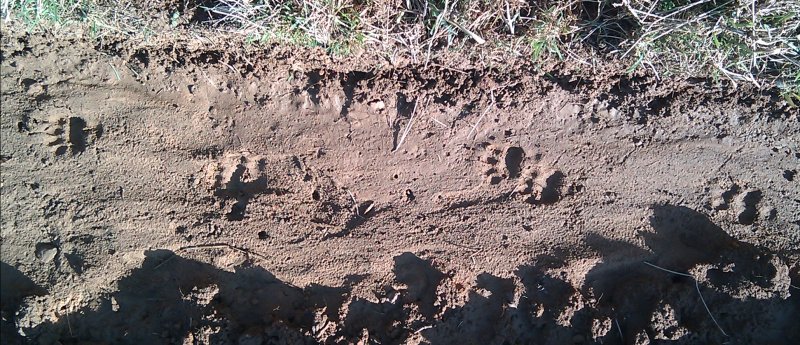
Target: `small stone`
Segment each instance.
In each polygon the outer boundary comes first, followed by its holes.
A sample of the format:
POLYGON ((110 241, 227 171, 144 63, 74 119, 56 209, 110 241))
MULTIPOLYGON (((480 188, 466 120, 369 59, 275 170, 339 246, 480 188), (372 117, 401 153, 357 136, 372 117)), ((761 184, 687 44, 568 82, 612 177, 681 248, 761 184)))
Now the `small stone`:
POLYGON ((375 101, 374 101, 369 104, 372 109, 376 111, 381 111, 385 109, 386 107, 385 103, 383 101, 379 100, 375 101))

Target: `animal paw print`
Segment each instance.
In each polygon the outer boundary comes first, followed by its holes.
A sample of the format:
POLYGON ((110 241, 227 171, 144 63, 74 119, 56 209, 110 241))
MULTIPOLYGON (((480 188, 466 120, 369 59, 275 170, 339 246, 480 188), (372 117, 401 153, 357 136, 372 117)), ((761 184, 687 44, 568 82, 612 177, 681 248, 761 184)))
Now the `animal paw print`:
POLYGON ((221 159, 213 162, 206 167, 205 178, 208 189, 213 192, 215 196, 221 199, 222 207, 227 209, 226 216, 228 220, 239 221, 245 218, 247 208, 252 199, 261 194, 273 194, 279 196, 288 193, 286 181, 280 181, 287 176, 278 172, 284 162, 279 159, 271 159, 264 156, 243 152, 244 153, 230 154, 225 156, 221 159), (226 206, 231 202, 230 207, 226 206))
POLYGON ((519 147, 506 147, 504 150, 489 144, 485 155, 479 159, 485 165, 483 173, 486 177, 489 184, 494 185, 501 183, 504 179, 513 179, 519 177, 521 165, 525 158, 525 153, 523 149, 519 147))
POLYGON ((65 116, 57 115, 50 117, 39 124, 38 128, 29 134, 42 134, 44 145, 53 149, 54 153, 58 156, 66 154, 68 152, 74 155, 81 153, 89 146, 95 142, 102 134, 102 128, 100 124, 90 122, 78 116, 65 116))
POLYGON ((268 165, 280 162, 272 162, 264 156, 244 152, 226 155, 221 159, 210 163, 206 168, 206 178, 207 186, 216 196, 233 198, 244 197, 251 197, 260 194, 270 192, 274 194, 281 194, 284 190, 276 187, 280 184, 268 180, 268 165))
POLYGON ((516 181, 517 185, 514 191, 516 195, 521 195, 525 201, 534 204, 549 204, 554 203, 561 199, 564 193, 564 181, 566 176, 561 171, 539 165, 538 158, 534 157, 528 159, 524 150, 520 147, 512 146, 500 148, 489 144, 486 154, 479 159, 484 165, 483 173, 487 179, 487 184, 496 185, 506 180, 516 181), (526 160, 532 161, 530 165, 525 165, 526 160))
POLYGON ((752 224, 762 215, 759 213, 768 213, 763 215, 769 218, 774 217, 773 210, 766 210, 766 212, 759 212, 758 205, 764 195, 760 190, 751 188, 745 189, 734 183, 727 187, 719 189, 713 197, 710 205, 712 209, 719 211, 729 210, 733 212, 736 222, 746 225, 752 224))
POLYGON ((291 208, 295 210, 279 217, 283 220, 298 219, 307 219, 312 222, 332 225, 345 224, 350 213, 344 205, 349 205, 350 199, 330 178, 305 166, 298 157, 289 155, 259 155, 246 152, 229 154, 208 164, 205 169, 205 178, 198 180, 219 200, 228 220, 238 221, 245 219, 249 205, 253 204, 260 207, 277 204, 285 205, 292 204, 291 208), (308 195, 307 199, 296 198, 288 199, 282 197, 289 194, 298 195, 308 195))
POLYGON ((517 186, 515 192, 523 197, 526 202, 533 204, 551 204, 560 200, 564 194, 564 181, 566 176, 560 171, 555 169, 549 169, 538 166, 529 167, 524 170, 517 186))

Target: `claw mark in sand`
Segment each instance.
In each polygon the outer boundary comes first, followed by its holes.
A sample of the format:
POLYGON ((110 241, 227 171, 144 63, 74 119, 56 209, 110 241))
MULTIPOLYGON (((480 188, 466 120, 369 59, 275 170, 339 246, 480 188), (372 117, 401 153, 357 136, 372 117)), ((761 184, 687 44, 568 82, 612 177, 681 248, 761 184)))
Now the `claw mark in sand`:
POLYGON ((57 156, 63 155, 68 152, 73 155, 81 154, 89 146, 102 136, 102 126, 98 123, 90 121, 78 116, 53 115, 43 120, 32 118, 28 118, 24 124, 21 123, 19 127, 22 131, 26 131, 32 123, 35 126, 33 130, 28 131, 28 135, 40 135, 45 146, 50 147, 57 156))
POLYGON ((266 157, 252 154, 246 152, 239 154, 226 155, 222 160, 211 163, 206 169, 206 180, 209 186, 216 196, 224 200, 231 199, 235 201, 227 213, 228 220, 243 220, 245 216, 250 199, 260 194, 274 194, 279 196, 289 192, 285 189, 270 186, 281 185, 269 180, 266 171, 268 163, 276 163, 267 161, 266 157))
POLYGON ((240 221, 247 217, 249 205, 277 204, 288 205, 293 210, 288 217, 295 219, 308 219, 311 223, 339 226, 345 224, 349 216, 347 206, 350 202, 345 193, 327 175, 308 167, 295 155, 261 155, 248 152, 227 153, 222 157, 213 160, 206 166, 203 185, 220 201, 227 220, 240 221), (294 199, 289 195, 307 195, 308 198, 294 199))

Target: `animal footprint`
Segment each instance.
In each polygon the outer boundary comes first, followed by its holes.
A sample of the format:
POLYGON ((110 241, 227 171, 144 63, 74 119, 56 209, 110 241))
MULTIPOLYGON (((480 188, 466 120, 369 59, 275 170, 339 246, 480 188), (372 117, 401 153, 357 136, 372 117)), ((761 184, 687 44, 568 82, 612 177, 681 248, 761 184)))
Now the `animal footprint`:
POLYGON ((485 164, 483 174, 487 177, 487 181, 493 185, 498 184, 505 179, 513 179, 518 177, 521 169, 521 165, 525 158, 525 153, 523 149, 519 147, 508 147, 502 149, 489 145, 487 148, 487 153, 479 160, 485 164))
POLYGON ((741 224, 748 225, 752 224, 758 219, 759 215, 758 205, 762 198, 762 192, 757 189, 742 189, 738 184, 732 184, 731 186, 717 191, 714 196, 711 202, 711 208, 718 211, 725 210, 732 210, 737 222, 741 224))
POLYGON ((526 166, 526 152, 520 147, 512 146, 500 148, 488 144, 486 154, 479 159, 484 164, 483 173, 487 178, 487 182, 491 185, 496 185, 506 180, 516 181, 517 185, 514 190, 515 194, 523 196, 525 201, 534 204, 549 204, 554 203, 561 199, 564 193, 564 182, 565 176, 561 171, 538 165, 538 157, 532 157, 532 164, 526 166))
POLYGON ((221 207, 226 210, 226 219, 236 221, 243 220, 251 203, 256 207, 272 204, 290 205, 296 211, 279 217, 285 220, 300 219, 307 219, 315 223, 334 225, 343 224, 347 221, 349 213, 345 205, 349 205, 351 198, 346 194, 327 176, 305 166, 298 157, 290 155, 260 155, 247 152, 227 154, 207 165, 205 169, 205 178, 201 180, 203 184, 221 203, 221 207), (307 198, 282 198, 288 194, 307 195, 307 198))
POLYGON ((216 196, 226 198, 252 197, 259 194, 272 194, 281 195, 288 192, 286 181, 281 181, 290 176, 301 173, 300 166, 292 168, 293 164, 288 157, 269 157, 243 152, 245 153, 230 154, 226 155, 221 159, 213 162, 206 167, 206 181, 209 189, 213 191, 216 196))
POLYGON ((43 136, 43 142, 45 146, 51 147, 57 156, 63 155, 68 152, 75 155, 85 151, 87 147, 94 143, 102 134, 102 128, 100 124, 96 123, 92 123, 78 116, 69 116, 55 115, 41 122, 36 130, 29 132, 29 134, 39 134, 43 136))
POLYGON ((526 202, 534 204, 551 204, 560 200, 563 196, 564 182, 565 176, 561 171, 554 169, 548 169, 537 166, 533 166, 525 169, 515 191, 524 197, 526 202))
POLYGON ((228 220, 240 221, 244 219, 248 205, 253 198, 262 194, 271 194, 279 196, 289 193, 289 178, 298 174, 300 168, 289 162, 287 157, 269 157, 243 152, 245 153, 230 154, 217 161, 213 162, 206 167, 205 180, 208 189, 212 191, 216 197, 221 198, 224 206, 229 200, 233 202, 226 214, 228 220))

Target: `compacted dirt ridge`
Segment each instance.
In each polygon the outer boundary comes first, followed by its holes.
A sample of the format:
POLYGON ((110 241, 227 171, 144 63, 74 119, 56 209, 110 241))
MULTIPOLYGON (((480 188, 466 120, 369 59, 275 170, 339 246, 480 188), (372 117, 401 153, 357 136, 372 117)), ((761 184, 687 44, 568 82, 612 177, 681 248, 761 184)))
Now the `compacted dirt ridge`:
POLYGON ((2 37, 2 342, 10 344, 451 344, 792 344, 800 335, 795 321, 800 319, 800 254, 800 127, 797 110, 786 107, 778 95, 744 86, 716 86, 704 80, 673 81, 615 73, 538 73, 531 66, 462 69, 433 64, 367 68, 371 61, 328 62, 277 51, 240 58, 210 48, 183 46, 143 49, 117 44, 94 45, 76 40, 55 41, 49 36, 12 34, 2 37))

